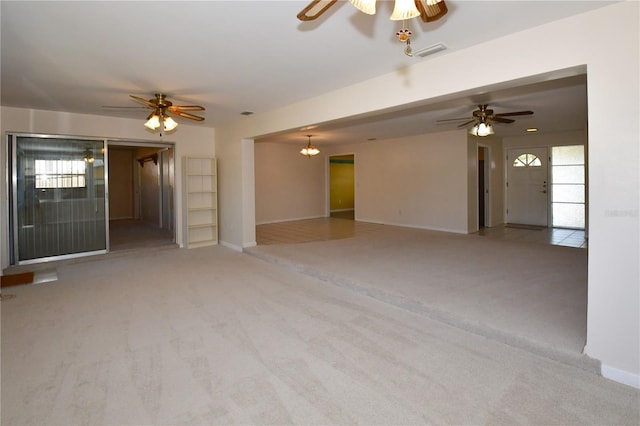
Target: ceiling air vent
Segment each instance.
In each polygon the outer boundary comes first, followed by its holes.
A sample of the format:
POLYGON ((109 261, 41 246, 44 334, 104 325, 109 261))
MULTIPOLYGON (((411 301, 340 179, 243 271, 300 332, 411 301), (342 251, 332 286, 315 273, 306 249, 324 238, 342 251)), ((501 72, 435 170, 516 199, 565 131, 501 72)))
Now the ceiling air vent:
POLYGON ((424 57, 428 56, 447 49, 447 47, 442 43, 438 43, 431 46, 417 50, 413 50, 413 56, 424 57))

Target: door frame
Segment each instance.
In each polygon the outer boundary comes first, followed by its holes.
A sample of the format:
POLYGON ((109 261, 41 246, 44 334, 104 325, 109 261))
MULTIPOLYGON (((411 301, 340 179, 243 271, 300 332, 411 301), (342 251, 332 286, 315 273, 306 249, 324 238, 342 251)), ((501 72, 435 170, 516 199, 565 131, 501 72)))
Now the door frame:
POLYGON ((331 186, 330 163, 331 157, 349 156, 349 155, 353 156, 354 178, 353 190, 354 196, 354 220, 357 218, 355 217, 357 206, 357 195, 356 191, 357 185, 356 179, 357 180, 355 169, 356 165, 356 156, 355 152, 348 152, 344 153, 332 154, 326 156, 325 171, 325 195, 326 217, 331 217, 331 205, 330 201, 331 191, 331 186))
MULTIPOLYGON (((169 167, 173 172, 173 192, 172 197, 173 203, 169 203, 170 208, 168 221, 171 229, 168 230, 173 234, 174 243, 177 239, 176 232, 176 208, 179 204, 177 202, 176 179, 176 144, 172 142, 140 141, 121 139, 107 139, 107 146, 139 147, 142 148, 158 148, 158 176, 159 192, 158 197, 159 221, 160 227, 164 227, 165 219, 163 216, 163 198, 166 198, 164 187, 165 183, 163 178, 162 163, 165 159, 165 155, 161 154, 172 149, 172 154, 169 167)), ((136 167, 137 161, 134 157, 133 161, 134 169, 134 217, 140 219, 140 170, 136 167)), ((106 190, 108 195, 108 187, 106 190)))
POLYGON ((509 190, 508 186, 509 178, 509 173, 511 162, 514 160, 509 158, 510 151, 517 150, 528 150, 545 149, 545 159, 547 162, 547 170, 545 178, 547 187, 546 208, 546 218, 547 228, 549 228, 551 223, 551 208, 550 203, 551 197, 549 196, 550 184, 550 165, 551 167, 550 152, 551 146, 545 145, 538 145, 536 146, 526 146, 522 147, 516 146, 506 147, 504 155, 504 183, 505 181, 504 190, 504 220, 505 224, 510 223, 508 215, 509 203, 509 190))
POLYGON ((7 169, 10 174, 8 182, 8 219, 7 223, 8 227, 9 244, 9 265, 25 265, 43 263, 52 261, 63 260, 108 253, 109 249, 109 227, 108 182, 108 142, 107 138, 58 134, 31 133, 15 132, 7 132, 6 136, 7 146, 7 169), (18 212, 17 204, 15 200, 18 191, 17 184, 18 177, 17 170, 17 141, 18 137, 29 137, 47 139, 63 139, 82 140, 102 142, 104 151, 103 155, 104 167, 104 209, 105 231, 105 249, 95 250, 62 255, 50 256, 19 261, 19 257, 18 222, 17 218, 18 212))
MULTIPOLYGON (((484 227, 492 227, 492 211, 491 207, 492 203, 491 178, 491 148, 489 145, 481 143, 477 143, 476 152, 477 177, 476 184, 476 188, 479 189, 480 175, 482 173, 484 180, 484 191, 483 195, 484 201, 484 227), (483 149, 484 163, 484 168, 481 172, 479 165, 480 160, 478 155, 479 149, 483 149)), ((478 196, 476 208, 477 220, 477 226, 479 231, 480 225, 480 197, 478 196)))

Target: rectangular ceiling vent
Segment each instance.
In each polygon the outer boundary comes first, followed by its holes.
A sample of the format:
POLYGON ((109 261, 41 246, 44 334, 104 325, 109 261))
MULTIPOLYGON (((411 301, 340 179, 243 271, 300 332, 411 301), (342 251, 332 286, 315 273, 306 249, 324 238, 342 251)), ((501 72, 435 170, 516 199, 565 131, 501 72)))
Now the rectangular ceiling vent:
POLYGON ((447 49, 447 46, 442 43, 438 43, 431 46, 417 50, 413 50, 413 56, 424 57, 434 54, 447 49))

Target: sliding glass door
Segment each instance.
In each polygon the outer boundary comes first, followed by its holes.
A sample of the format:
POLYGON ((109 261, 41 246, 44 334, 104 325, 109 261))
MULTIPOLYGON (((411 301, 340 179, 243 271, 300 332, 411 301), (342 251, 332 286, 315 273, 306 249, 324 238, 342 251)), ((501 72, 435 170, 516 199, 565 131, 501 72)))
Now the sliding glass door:
POLYGON ((107 251, 107 242, 105 188, 105 142, 101 140, 89 140, 54 137, 25 136, 13 135, 12 157, 13 187, 12 194, 13 256, 15 263, 27 263, 60 256, 72 257, 81 253, 107 251))

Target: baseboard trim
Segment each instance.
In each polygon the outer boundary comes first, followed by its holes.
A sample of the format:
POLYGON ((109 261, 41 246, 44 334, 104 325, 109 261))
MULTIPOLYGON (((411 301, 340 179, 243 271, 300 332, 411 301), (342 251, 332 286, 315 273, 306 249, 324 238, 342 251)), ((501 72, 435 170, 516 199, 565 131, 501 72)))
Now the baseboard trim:
POLYGON ((310 216, 306 217, 302 217, 292 218, 282 219, 270 221, 266 221, 256 222, 256 226, 258 225, 262 225, 279 223, 295 221, 306 220, 311 219, 326 218, 326 216, 310 216))
POLYGON ((243 251, 242 247, 236 245, 225 241, 219 241, 220 245, 238 252, 243 252, 243 251))
POLYGON ((601 372, 602 376, 606 378, 635 388, 640 390, 640 375, 636 374, 609 366, 602 364, 601 367, 601 372))

